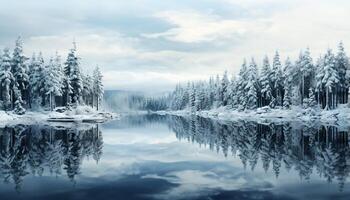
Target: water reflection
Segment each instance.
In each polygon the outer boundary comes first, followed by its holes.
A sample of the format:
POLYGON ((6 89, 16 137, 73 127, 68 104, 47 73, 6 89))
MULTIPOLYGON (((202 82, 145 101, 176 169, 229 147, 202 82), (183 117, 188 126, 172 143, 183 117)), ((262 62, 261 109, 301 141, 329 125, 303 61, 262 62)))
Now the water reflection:
POLYGON ((53 176, 61 176, 64 172, 70 181, 75 182, 75 178, 80 172, 80 167, 84 158, 91 157, 98 162, 102 154, 102 145, 103 147, 102 135, 97 124, 83 127, 73 127, 51 126, 33 125, 29 126, 25 125, 15 125, 17 126, 0 128, 0 178, 6 183, 13 183, 17 191, 21 191, 21 186, 23 181, 26 176, 31 175, 41 176, 46 172, 53 176))
POLYGON ((169 128, 174 131, 178 139, 196 143, 222 153, 227 157, 230 153, 233 155, 238 155, 244 167, 253 170, 260 161, 265 171, 272 170, 278 179, 282 165, 288 171, 292 169, 298 172, 301 179, 308 180, 313 172, 324 178, 328 182, 336 181, 339 185, 339 189, 342 190, 350 171, 350 167, 349 128, 322 125, 317 123, 309 124, 290 123, 286 122, 282 123, 277 123, 259 124, 255 122, 238 121, 232 122, 215 121, 210 119, 194 116, 188 118, 176 116, 168 116, 150 115, 143 118, 135 118, 134 124, 152 123, 161 121, 168 124, 169 128))
MULTIPOLYGON (((125 117, 120 120, 101 125, 76 125, 72 127, 33 125, 32 126, 22 125, 0 128, 0 178, 8 184, 0 187, 11 199, 24 197, 13 195, 6 186, 13 185, 16 190, 27 195, 31 193, 30 183, 45 184, 52 189, 52 193, 48 194, 37 188, 46 200, 56 196, 59 200, 65 195, 80 192, 81 199, 93 199, 92 194, 113 197, 117 195, 130 199, 172 199, 180 195, 185 199, 191 199, 190 194, 198 195, 198 200, 210 195, 228 195, 227 199, 251 194, 252 198, 259 194, 274 195, 273 191, 286 192, 280 187, 305 188, 308 184, 317 190, 327 182, 336 182, 344 197, 348 194, 346 180, 350 172, 349 129, 338 126, 329 126, 318 124, 302 124, 293 122, 283 123, 260 123, 241 121, 229 122, 217 121, 199 117, 187 117, 151 115, 125 117), (42 176, 59 177, 67 177, 77 188, 72 187, 68 180, 67 188, 55 183, 61 180, 46 179, 42 176), (292 177, 298 173, 300 178, 308 181, 296 182, 292 177), (91 158, 98 164, 88 165, 85 158, 91 158), (30 176, 41 177, 24 183, 30 176), (203 147, 201 149, 189 143, 195 143, 203 147), (103 146, 102 129, 105 141, 103 146), (287 180, 287 184, 280 179, 287 180), (156 142, 150 141, 160 139, 156 142), (290 170, 290 174, 285 173, 290 170)), ((334 194, 332 190, 323 193, 334 194)), ((31 199, 39 199, 35 195, 31 199)))

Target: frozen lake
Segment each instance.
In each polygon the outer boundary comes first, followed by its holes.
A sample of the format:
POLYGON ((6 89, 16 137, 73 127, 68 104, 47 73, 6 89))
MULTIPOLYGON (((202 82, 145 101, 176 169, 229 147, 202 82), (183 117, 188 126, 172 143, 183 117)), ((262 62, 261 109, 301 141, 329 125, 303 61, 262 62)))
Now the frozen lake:
POLYGON ((44 126, 36 125, 32 126, 20 125, 13 127, 0 128, 0 199, 68 199, 194 199, 305 199, 309 200, 336 199, 348 199, 350 195, 350 186, 348 178, 350 171, 350 154, 349 133, 347 129, 316 124, 304 125, 294 123, 262 124, 251 122, 225 122, 196 117, 187 117, 151 115, 126 116, 120 120, 98 125, 78 124, 71 126, 44 126))

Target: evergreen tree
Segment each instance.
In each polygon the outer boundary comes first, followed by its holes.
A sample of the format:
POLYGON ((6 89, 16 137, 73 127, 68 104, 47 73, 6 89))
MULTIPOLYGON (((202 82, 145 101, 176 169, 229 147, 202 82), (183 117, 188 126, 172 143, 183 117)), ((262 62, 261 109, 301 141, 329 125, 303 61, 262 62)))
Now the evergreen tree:
MULTIPOLYGON (((83 75, 83 99, 85 104, 88 105, 92 105, 92 98, 94 95, 94 82, 93 78, 89 75, 85 75, 84 77, 83 75)), ((180 101, 180 98, 178 97, 176 97, 177 101, 180 101)))
POLYGON ((338 94, 340 103, 347 103, 346 101, 348 90, 349 85, 350 87, 350 74, 348 74, 350 66, 349 63, 349 59, 346 54, 345 51, 344 47, 342 42, 340 42, 338 46, 338 51, 336 57, 336 69, 338 70, 339 82, 338 94))
POLYGON ((245 59, 240 69, 239 76, 237 82, 237 97, 238 101, 239 109, 243 109, 246 107, 247 101, 247 95, 245 91, 245 90, 247 83, 247 66, 246 61, 245 59))
POLYGON ((45 74, 45 79, 44 88, 46 99, 48 99, 49 103, 50 110, 51 110, 55 107, 54 103, 56 95, 57 96, 62 96, 62 80, 60 69, 59 57, 58 59, 57 57, 55 61, 53 58, 51 58, 48 65, 46 66, 44 74, 45 74))
POLYGON ((222 91, 221 87, 221 83, 219 75, 216 76, 215 85, 215 107, 219 107, 222 106, 222 95, 221 91, 222 91))
POLYGON ((252 59, 250 64, 249 65, 247 73, 247 84, 245 88, 245 89, 247 92, 247 101, 246 108, 249 109, 255 109, 257 106, 257 87, 256 89, 257 81, 257 66, 254 60, 255 59, 252 59))
POLYGON ((37 58, 34 53, 33 55, 29 66, 30 72, 29 86, 31 95, 30 96, 31 98, 30 103, 36 106, 41 106, 42 103, 44 103, 43 100, 45 98, 43 94, 45 92, 43 86, 44 88, 45 78, 45 65, 43 57, 41 52, 40 52, 37 58))
POLYGON ((23 107, 24 102, 23 101, 22 99, 20 90, 18 89, 16 85, 14 87, 14 95, 16 100, 14 104, 14 110, 13 110, 15 114, 21 115, 25 114, 26 111, 23 107))
POLYGON ((323 63, 324 71, 324 75, 322 79, 322 83, 323 83, 326 90, 326 105, 325 109, 327 110, 335 107, 334 96, 334 89, 335 85, 339 82, 339 77, 337 72, 335 68, 336 66, 335 60, 335 56, 334 55, 330 49, 328 49, 326 54, 324 57, 324 65, 323 63), (332 96, 329 96, 330 92, 332 96))
POLYGON ((23 96, 25 101, 28 99, 28 89, 29 77, 27 73, 27 66, 25 62, 26 62, 27 58, 23 55, 23 52, 22 41, 20 37, 16 40, 16 42, 12 58, 12 70, 11 70, 15 79, 15 84, 19 91, 17 95, 17 97, 22 99, 23 96))
MULTIPOLYGON (((83 86, 82 75, 80 69, 78 56, 77 58, 76 54, 76 50, 77 49, 73 48, 68 55, 65 65, 64 71, 66 76, 69 78, 70 87, 72 88, 71 99, 73 103, 78 104, 82 102, 82 94, 83 86)), ((69 91, 65 91, 66 95, 69 91)), ((67 81, 66 84, 68 83, 67 81)))
POLYGON ((220 101, 223 103, 220 103, 224 106, 226 106, 229 100, 229 96, 231 96, 227 93, 229 92, 228 90, 229 82, 228 78, 227 71, 225 71, 221 81, 220 94, 220 101))
POLYGON ((301 101, 309 96, 308 93, 309 89, 312 85, 313 84, 312 82, 314 75, 314 71, 312 59, 310 55, 310 51, 308 47, 305 52, 301 53, 301 56, 299 62, 298 60, 301 77, 301 97, 302 97, 301 101))
POLYGON ((194 84, 192 82, 191 86, 190 95, 190 101, 189 99, 190 103, 190 107, 191 113, 195 113, 196 111, 196 105, 195 101, 196 103, 196 99, 195 96, 196 98, 196 93, 194 84))
POLYGON ((11 92, 12 94, 12 89, 15 80, 11 71, 11 58, 9 53, 9 49, 5 48, 3 52, 3 54, 1 58, 0 75, 1 97, 3 102, 3 106, 2 104, 4 110, 8 110, 11 109, 12 97, 11 92))
POLYGON ((315 95, 314 90, 313 88, 309 88, 309 96, 308 101, 309 99, 308 106, 308 107, 313 108, 315 108, 317 104, 316 98, 315 95))
POLYGON ((273 102, 271 107, 274 107, 274 105, 281 106, 282 106, 283 102, 283 82, 282 67, 278 51, 276 51, 273 61, 273 64, 271 73, 270 78, 272 86, 273 96, 274 97, 273 102))
POLYGON ((228 104, 229 105, 233 108, 237 108, 236 107, 238 103, 237 94, 236 95, 237 89, 237 83, 235 75, 232 75, 232 77, 230 83, 228 87, 228 91, 226 95, 229 96, 225 98, 229 99, 228 104))
POLYGON ((103 87, 102 80, 103 77, 101 72, 100 71, 99 67, 97 66, 94 71, 93 76, 94 87, 93 90, 94 96, 96 103, 96 107, 98 111, 99 109, 99 107, 101 103, 103 96, 104 91, 103 87))
POLYGON ((264 106, 269 105, 272 98, 272 91, 271 87, 270 78, 271 71, 268 57, 266 55, 263 61, 263 65, 262 67, 260 76, 259 81, 261 85, 262 102, 261 105, 264 106))
POLYGON ((284 82, 283 87, 284 85, 284 90, 283 107, 287 109, 288 109, 291 107, 292 103, 292 95, 293 77, 293 66, 291 62, 289 56, 286 60, 285 65, 283 72, 284 76, 284 82))

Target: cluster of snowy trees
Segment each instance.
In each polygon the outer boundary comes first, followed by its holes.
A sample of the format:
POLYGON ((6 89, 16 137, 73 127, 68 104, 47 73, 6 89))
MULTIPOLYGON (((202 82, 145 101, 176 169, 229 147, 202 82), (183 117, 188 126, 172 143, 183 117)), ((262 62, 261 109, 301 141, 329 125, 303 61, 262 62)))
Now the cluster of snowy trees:
POLYGON ((240 121, 232 122, 222 122, 196 116, 192 116, 188 118, 167 115, 169 116, 163 116, 167 122, 169 127, 174 131, 178 139, 197 143, 218 152, 221 151, 226 157, 230 154, 239 156, 244 167, 250 167, 253 172, 258 164, 262 165, 265 171, 272 170, 277 178, 283 166, 288 170, 292 169, 298 172, 300 177, 305 180, 309 180, 314 172, 329 182, 336 181, 339 185, 339 189, 342 190, 347 178, 350 174, 350 165, 348 163, 350 159, 350 146, 348 142, 349 134, 349 129, 341 129, 340 127, 324 126, 316 123, 303 125, 290 123, 276 124, 260 124, 253 122, 240 121))
POLYGON ((57 53, 47 62, 45 62, 42 53, 34 54, 30 59, 23 54, 23 45, 20 37, 15 42, 15 47, 12 53, 6 47, 0 55, 0 109, 7 110, 13 110, 18 114, 24 114, 26 109, 42 107, 52 110, 57 106, 67 106, 83 104, 98 108, 101 102, 103 95, 102 74, 97 66, 92 75, 84 75, 81 70, 79 59, 76 53, 76 47, 72 48, 68 54, 66 61, 63 64, 60 57, 57 53))
POLYGON ((13 127, 0 128, 0 179, 5 183, 10 183, 14 184, 17 191, 21 190, 22 184, 26 176, 41 176, 46 174, 50 174, 54 176, 61 176, 65 174, 72 182, 76 182, 75 177, 80 174, 81 165, 84 159, 89 158, 98 162, 102 155, 103 140, 101 131, 97 125, 90 126, 83 129, 65 129, 38 125, 32 126, 17 125, 13 127))
POLYGON ((328 110, 336 108, 338 104, 344 104, 348 102, 348 98, 350 83, 350 70, 349 59, 346 54, 342 43, 340 43, 336 53, 329 49, 313 63, 309 48, 301 52, 298 59, 293 63, 288 57, 283 65, 277 50, 271 63, 267 55, 264 59, 260 71, 253 57, 250 61, 244 60, 238 75, 229 76, 226 71, 220 78, 219 74, 216 78, 211 77, 208 81, 190 82, 185 86, 179 84, 168 98, 167 109, 180 110, 189 108, 193 111, 207 110, 213 108, 223 106, 238 110, 253 109, 260 107, 268 106, 272 108, 281 108, 290 109, 292 105, 314 108, 317 107, 328 110))

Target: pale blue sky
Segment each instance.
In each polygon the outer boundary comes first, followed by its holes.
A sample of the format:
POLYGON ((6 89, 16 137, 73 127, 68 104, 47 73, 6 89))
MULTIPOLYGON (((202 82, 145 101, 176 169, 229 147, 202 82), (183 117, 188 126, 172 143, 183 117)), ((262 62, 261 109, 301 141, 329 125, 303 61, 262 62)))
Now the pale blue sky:
POLYGON ((202 79, 217 73, 221 73, 226 69, 233 73, 237 72, 243 58, 254 56, 260 62, 261 58, 266 54, 271 57, 277 48, 284 59, 288 55, 295 58, 302 48, 310 47, 314 58, 329 47, 335 48, 339 41, 344 41, 346 48, 350 43, 349 34, 350 2, 345 0, 197 0, 106 0, 102 1, 88 0, 40 0, 16 1, 0 0, 0 47, 8 46, 13 47, 14 41, 18 35, 22 36, 25 43, 25 52, 30 56, 33 51, 42 51, 47 58, 57 50, 64 58, 71 45, 73 38, 76 40, 84 71, 90 71, 98 63, 101 67, 105 76, 104 83, 107 89, 114 89, 148 91, 157 92, 170 90, 177 83, 192 79, 202 79))

